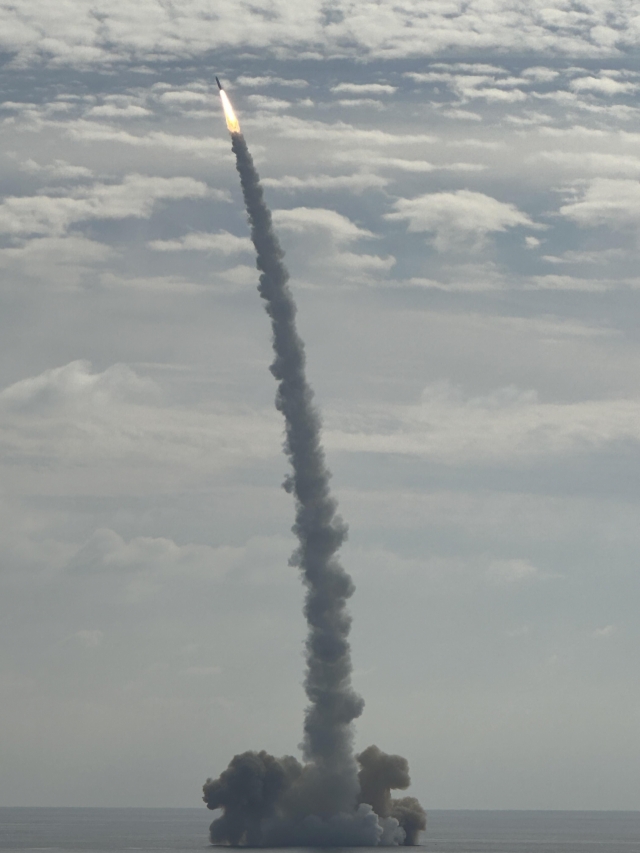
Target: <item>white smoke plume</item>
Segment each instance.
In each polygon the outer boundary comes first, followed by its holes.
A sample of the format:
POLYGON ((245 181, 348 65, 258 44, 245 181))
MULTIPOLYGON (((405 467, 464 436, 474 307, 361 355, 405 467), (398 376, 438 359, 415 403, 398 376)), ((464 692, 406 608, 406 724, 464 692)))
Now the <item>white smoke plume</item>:
POLYGON ((310 703, 305 713, 303 747, 304 766, 291 756, 278 759, 264 752, 237 754, 218 779, 205 782, 204 799, 210 809, 223 809, 223 815, 211 825, 211 842, 253 846, 367 846, 414 843, 427 818, 424 811, 415 799, 391 800, 390 789, 409 786, 408 763, 398 756, 387 756, 373 745, 356 757, 353 750, 353 721, 362 713, 364 702, 351 686, 352 667, 348 639, 351 621, 346 604, 355 587, 336 555, 348 532, 329 489, 330 477, 320 439, 321 422, 306 375, 304 346, 295 326, 296 306, 287 283, 289 276, 253 162, 242 133, 230 133, 260 272, 259 291, 271 320, 275 358, 270 369, 278 383, 276 405, 285 418, 285 451, 293 467, 283 486, 294 496, 296 509, 294 530, 299 543, 290 563, 299 567, 307 590, 304 610, 308 625, 305 689, 310 703))

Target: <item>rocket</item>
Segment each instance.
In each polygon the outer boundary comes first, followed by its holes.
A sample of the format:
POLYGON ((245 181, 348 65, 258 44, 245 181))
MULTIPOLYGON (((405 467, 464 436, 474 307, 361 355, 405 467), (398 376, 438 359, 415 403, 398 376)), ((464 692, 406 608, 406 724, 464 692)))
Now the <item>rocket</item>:
POLYGON ((218 77, 216 75, 215 79, 218 86, 219 90, 223 91, 223 88, 220 82, 218 77))

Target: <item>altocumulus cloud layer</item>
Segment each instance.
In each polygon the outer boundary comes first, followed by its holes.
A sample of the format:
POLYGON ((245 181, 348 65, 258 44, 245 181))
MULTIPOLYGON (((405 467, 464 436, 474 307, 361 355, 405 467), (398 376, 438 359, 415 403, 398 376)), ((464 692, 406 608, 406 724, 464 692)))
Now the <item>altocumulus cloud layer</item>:
MULTIPOLYGON (((632 57, 638 29, 630 6, 616 3, 546 4, 426 4, 217 6, 215 22, 202 5, 56 4, 26 3, 0 10, 4 53, 0 107, 0 480, 0 721, 5 732, 0 788, 5 804, 197 805, 200 779, 247 750, 291 792, 299 766, 259 755, 288 755, 304 714, 302 645, 307 633, 297 573, 289 566, 291 499, 283 490, 282 424, 263 371, 272 356, 234 163, 222 122, 214 73, 223 76, 240 113, 287 258, 311 380, 324 416, 323 443, 350 534, 341 551, 359 592, 352 600, 353 689, 367 700, 352 751, 362 758, 371 742, 411 759, 412 790, 432 808, 637 808, 636 692, 639 422, 638 333, 640 79, 632 57)), ((404 790, 360 780, 364 803, 390 817, 404 790)))
POLYGON ((488 7, 482 2, 433 4, 426 9, 418 2, 399 7, 391 2, 351 4, 339 1, 328 6, 316 0, 301 7, 290 0, 280 0, 265 7, 220 3, 213 18, 208 5, 200 0, 187 0, 177 14, 156 0, 145 0, 134 7, 127 3, 85 2, 54 8, 41 0, 30 0, 17 8, 6 6, 1 15, 3 46, 21 65, 41 56, 62 64, 94 65, 109 62, 197 56, 218 48, 251 48, 293 58, 305 51, 309 57, 364 55, 371 58, 394 58, 430 55, 445 50, 551 51, 556 54, 600 57, 638 44, 640 28, 631 7, 624 2, 550 3, 536 0, 524 6, 511 0, 500 0, 488 7))

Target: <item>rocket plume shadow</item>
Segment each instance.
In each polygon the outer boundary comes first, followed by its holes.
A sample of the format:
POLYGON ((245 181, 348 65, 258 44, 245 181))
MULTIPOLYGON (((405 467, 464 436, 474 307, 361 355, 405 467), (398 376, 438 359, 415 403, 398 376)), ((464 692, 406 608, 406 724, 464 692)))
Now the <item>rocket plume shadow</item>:
POLYGON ((336 555, 348 532, 329 489, 330 477, 320 439, 321 423, 306 376, 304 345, 295 328, 296 305, 287 283, 289 276, 256 170, 242 133, 230 132, 260 274, 258 289, 271 321, 275 358, 270 369, 277 381, 276 406, 286 420, 284 449, 293 469, 283 485, 295 497, 295 533, 299 542, 290 562, 299 568, 306 588, 304 611, 307 623, 305 691, 310 701, 305 713, 302 748, 305 765, 289 755, 278 759, 263 751, 238 754, 217 780, 208 779, 203 788, 207 808, 224 810, 210 827, 211 843, 252 846, 362 846, 414 844, 427 816, 415 798, 391 799, 390 789, 406 789, 410 783, 406 759, 384 754, 375 745, 356 756, 353 749, 353 721, 362 713, 364 702, 351 686, 352 667, 348 639, 351 623, 346 604, 355 587, 336 555))

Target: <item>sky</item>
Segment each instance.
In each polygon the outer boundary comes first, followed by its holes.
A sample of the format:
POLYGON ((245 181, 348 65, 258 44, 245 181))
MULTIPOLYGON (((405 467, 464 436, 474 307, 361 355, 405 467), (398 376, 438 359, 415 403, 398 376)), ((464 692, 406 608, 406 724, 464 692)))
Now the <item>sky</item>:
POLYGON ((409 758, 415 796, 432 809, 639 809, 638 553, 640 546, 640 303, 640 15, 627 0, 486 0, 267 2, 25 0, 0 6, 0 484, 0 804, 32 806, 199 806, 202 783, 247 748, 297 754, 304 706, 302 587, 288 561, 294 542, 281 418, 274 408, 269 324, 259 297, 253 251, 214 76, 224 81, 261 175, 289 268, 337 500, 351 531, 342 557, 357 586, 352 600, 354 683, 366 703, 355 741, 409 758))

